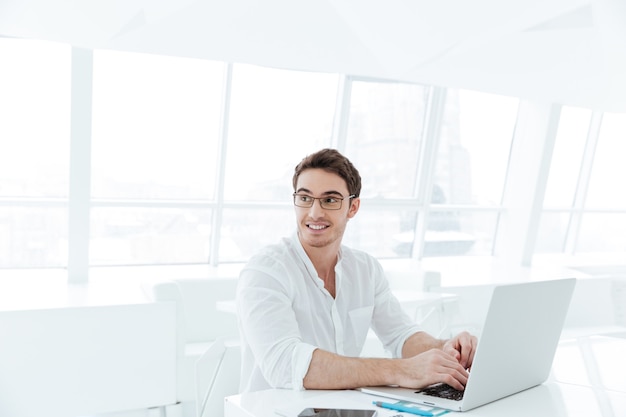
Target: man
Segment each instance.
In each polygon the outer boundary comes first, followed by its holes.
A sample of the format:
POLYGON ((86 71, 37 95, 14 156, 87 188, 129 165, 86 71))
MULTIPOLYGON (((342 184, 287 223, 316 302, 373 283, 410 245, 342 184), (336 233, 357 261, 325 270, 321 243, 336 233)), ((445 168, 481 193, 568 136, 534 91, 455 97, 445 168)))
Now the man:
POLYGON ((405 313, 391 292, 381 266, 371 255, 341 245, 346 225, 358 212, 360 205, 361 178, 357 170, 348 159, 334 149, 324 149, 305 158, 296 167, 293 179, 297 234, 263 250, 252 258, 241 273, 237 293, 237 304, 242 350, 242 392, 274 387, 298 389, 345 389, 376 385, 395 385, 418 388, 442 382, 462 391, 467 381, 477 342, 476 338, 464 332, 449 340, 439 340, 422 331, 405 313), (393 358, 359 358, 370 325, 393 358))

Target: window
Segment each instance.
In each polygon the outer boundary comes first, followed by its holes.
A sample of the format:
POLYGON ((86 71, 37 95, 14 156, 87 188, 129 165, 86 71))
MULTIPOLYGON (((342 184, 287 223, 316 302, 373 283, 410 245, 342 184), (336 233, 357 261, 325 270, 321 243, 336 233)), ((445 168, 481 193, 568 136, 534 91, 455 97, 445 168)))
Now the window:
POLYGON ((0 268, 31 267, 62 267, 67 265, 67 208, 63 205, 59 207, 41 202, 36 205, 13 203, 0 207, 0 263, 0 268))
POLYGON ((626 113, 607 113, 594 115, 590 110, 565 107, 562 111, 545 200, 537 247, 537 251, 547 253, 561 252, 576 253, 623 252, 626 242, 623 238, 626 228, 626 199, 619 189, 618 179, 626 175, 626 169, 622 161, 622 156, 626 151, 624 140, 626 136, 626 113))
POLYGON ((620 184, 621 179, 626 177, 626 165, 623 160, 626 153, 626 113, 604 113, 598 139, 585 205, 585 211, 582 217, 579 239, 576 248, 576 252, 623 252, 626 248, 626 195, 622 192, 620 184))
POLYGON ((263 247, 269 244, 275 244, 283 237, 287 237, 296 230, 296 222, 293 209, 291 205, 291 198, 284 207, 276 207, 262 206, 258 207, 242 205, 241 207, 225 208, 223 213, 221 234, 220 238, 219 255, 220 262, 243 262, 263 247))
POLYGON ((432 198, 433 204, 477 205, 498 207, 501 203, 510 151, 515 126, 519 99, 465 90, 450 91, 447 99, 436 164, 435 187, 432 198))
POLYGON ((594 157, 594 162, 589 184, 586 205, 586 209, 618 209, 626 212, 626 193, 621 191, 620 180, 626 177, 626 165, 623 160, 626 153, 626 114, 605 113, 602 118, 602 124, 599 134, 598 143, 594 157))
POLYGON ((292 203, 292 176, 295 165, 305 156, 322 148, 330 146, 339 77, 336 75, 289 71, 237 64, 233 68, 231 105, 229 112, 228 139, 224 195, 226 207, 222 217, 219 255, 220 261, 230 262, 246 260, 261 247, 295 231, 292 203))
POLYGON ((225 64, 216 62, 110 51, 94 51, 92 166, 92 188, 93 206, 91 218, 90 263, 94 265, 191 263, 206 263, 209 257, 210 239, 217 173, 219 134, 221 125, 222 95, 225 64))
POLYGON ((592 113, 590 110, 572 107, 563 107, 561 113, 546 190, 544 200, 544 207, 570 209, 574 203, 574 199, 580 175, 579 175, 590 126, 592 113))
POLYGON ((197 199, 208 200, 214 197, 224 64, 208 61, 108 51, 94 51, 92 167, 92 194, 94 198, 159 199, 174 200, 197 199))
POLYGON ((426 104, 426 89, 422 86, 398 83, 382 83, 359 81, 353 81, 351 91, 347 141, 345 153, 359 170, 363 183, 361 198, 414 198, 423 126, 426 104))
MULTIPOLYGON (((626 212, 619 213, 611 212, 605 213, 599 212, 590 212, 583 215, 579 236, 576 248, 576 253, 598 253, 602 252, 607 253, 619 253, 624 251, 626 247, 626 212)), ((621 258, 623 261, 623 254, 621 258)))
POLYGON ((0 52, 3 58, 0 67, 0 172, 0 267, 54 267, 67 265, 67 201, 69 189, 70 99, 70 78, 71 50, 69 46, 56 43, 0 38, 0 52))
POLYGON ((293 168, 306 155, 330 145, 338 81, 338 75, 320 74, 281 70, 245 65, 234 65, 228 136, 228 146, 225 185, 225 200, 278 201, 291 202, 293 168))
POLYGON ((519 103, 519 99, 466 90, 450 90, 446 99, 439 140, 432 190, 430 211, 427 219, 423 255, 428 256, 491 255, 498 219, 519 103))
MULTIPOLYGON (((91 163, 80 167, 92 181, 88 205, 69 188, 72 49, 65 44, 0 38, 0 50, 4 58, 0 78, 0 267, 68 267, 67 257, 77 246, 68 246, 68 208, 89 211, 90 228, 81 239, 89 241, 90 266, 228 263, 246 261, 255 251, 295 231, 291 193, 293 168, 304 156, 325 147, 336 147, 353 161, 363 177, 362 207, 347 229, 344 243, 382 258, 431 257, 492 254, 500 218, 507 213, 502 206, 519 107, 519 99, 484 93, 340 75, 287 70, 193 59, 99 50, 93 52, 93 87, 91 163)), ((626 244, 626 196, 615 187, 626 174, 623 162, 626 114, 604 113, 564 106, 561 114, 549 172, 535 252, 623 252, 626 244)))
POLYGON ((584 189, 584 182, 582 174, 583 157, 589 138, 592 115, 591 110, 572 107, 563 107, 561 112, 544 199, 544 211, 541 218, 535 250, 539 253, 558 253, 566 250, 568 234, 574 239, 572 227, 572 213, 576 211, 575 202, 576 194, 584 189))
POLYGON ((6 197, 54 197, 68 198, 68 177, 70 126, 69 114, 70 108, 70 47, 57 43, 4 39, 0 38, 3 60, 0 70, 0 112, 2 119, 0 126, 0 179, 0 195, 6 197))

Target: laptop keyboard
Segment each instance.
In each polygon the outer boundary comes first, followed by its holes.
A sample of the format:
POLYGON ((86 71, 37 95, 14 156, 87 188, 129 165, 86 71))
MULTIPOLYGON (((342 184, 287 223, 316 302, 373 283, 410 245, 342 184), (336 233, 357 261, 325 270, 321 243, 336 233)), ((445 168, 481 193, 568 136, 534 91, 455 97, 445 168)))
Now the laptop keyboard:
POLYGON ((463 398, 464 391, 460 391, 446 384, 439 384, 424 389, 418 392, 431 396, 443 398, 452 400, 459 401, 463 398))

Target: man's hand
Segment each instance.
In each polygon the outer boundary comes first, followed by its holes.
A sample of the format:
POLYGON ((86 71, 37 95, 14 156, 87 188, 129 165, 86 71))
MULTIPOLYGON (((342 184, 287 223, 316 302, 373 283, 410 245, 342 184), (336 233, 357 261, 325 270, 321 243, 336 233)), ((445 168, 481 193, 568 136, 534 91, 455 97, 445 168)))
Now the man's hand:
POLYGON ((472 335, 467 332, 463 332, 444 342, 443 351, 454 357, 464 369, 469 370, 472 365, 474 356, 478 342, 477 337, 472 335))
POLYGON ((445 383, 459 390, 463 390, 467 382, 469 375, 467 371, 453 354, 448 353, 441 349, 435 348, 410 358, 402 359, 402 372, 397 375, 401 378, 397 383, 402 386, 412 388, 422 388, 437 383, 445 383))
POLYGON ((425 332, 417 332, 404 342, 402 359, 346 357, 319 349, 314 350, 308 370, 302 383, 306 389, 347 389, 377 385, 398 385, 409 388, 422 388, 437 383, 445 383, 458 390, 463 390, 467 382, 478 339, 465 331, 446 341, 434 338, 425 332))
POLYGON ((467 382, 468 372, 472 364, 477 344, 477 338, 466 332, 463 332, 448 340, 435 339, 426 332, 418 332, 407 339, 403 348, 403 357, 411 362, 409 365, 402 365, 409 368, 410 374, 403 373, 401 385, 412 388, 421 388, 436 383, 445 383, 457 389, 462 390, 467 382))

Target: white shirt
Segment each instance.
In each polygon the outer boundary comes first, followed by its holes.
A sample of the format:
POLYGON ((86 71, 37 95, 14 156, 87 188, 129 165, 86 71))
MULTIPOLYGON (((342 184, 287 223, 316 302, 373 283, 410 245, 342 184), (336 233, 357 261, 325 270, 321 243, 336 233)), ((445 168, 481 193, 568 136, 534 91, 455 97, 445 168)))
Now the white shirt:
POLYGON ((364 252, 342 246, 335 269, 336 297, 330 296, 295 233, 292 238, 285 238, 278 244, 267 247, 249 261, 240 274, 237 292, 237 309, 242 350, 241 392, 254 391, 273 387, 301 390, 314 350, 318 348, 346 356, 358 357, 364 345, 370 325, 387 350, 395 357, 400 357, 403 345, 407 337, 421 330, 403 310, 391 292, 381 266, 377 260, 364 252))

